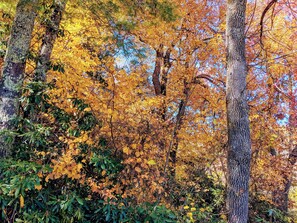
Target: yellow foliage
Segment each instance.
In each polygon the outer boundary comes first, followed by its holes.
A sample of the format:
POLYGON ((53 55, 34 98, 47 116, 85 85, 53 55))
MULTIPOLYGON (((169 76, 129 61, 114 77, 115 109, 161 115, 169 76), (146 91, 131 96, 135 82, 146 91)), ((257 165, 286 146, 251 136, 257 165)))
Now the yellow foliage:
POLYGON ((20 194, 19 200, 20 204, 20 208, 23 208, 25 204, 24 201, 24 197, 21 195, 20 194))
POLYGON ((42 185, 36 185, 34 186, 37 191, 38 189, 38 191, 42 189, 42 185))
MULTIPOLYGON (((98 127, 89 132, 84 132, 78 137, 72 139, 69 135, 57 137, 66 144, 61 156, 54 155, 52 162, 53 171, 44 180, 57 179, 65 176, 90 185, 92 191, 103 195, 105 199, 113 197, 115 193, 123 193, 121 197, 137 196, 137 202, 154 199, 163 192, 166 173, 164 173, 169 147, 178 141, 176 169, 176 180, 191 179, 195 171, 193 166, 198 165, 217 175, 218 180, 224 182, 225 174, 226 151, 225 146, 227 142, 225 100, 225 59, 221 54, 225 50, 223 34, 226 25, 223 19, 225 11, 223 7, 214 18, 212 9, 205 1, 179 1, 175 0, 171 3, 176 6, 177 20, 166 23, 146 10, 141 15, 135 15, 135 27, 123 35, 132 36, 136 47, 147 49, 148 59, 142 59, 141 64, 136 66, 131 65, 128 71, 118 67, 125 59, 122 55, 99 57, 112 45, 116 45, 116 41, 105 27, 109 24, 98 14, 99 19, 85 9, 75 7, 71 2, 67 8, 68 17, 63 22, 65 36, 57 41, 52 56, 52 61, 62 61, 65 69, 64 73, 49 71, 48 81, 55 81, 57 87, 49 92, 53 103, 75 117, 79 116, 70 99, 76 98, 83 99, 90 107, 85 108, 83 112, 92 112, 103 124, 102 128, 98 127), (96 144, 101 137, 108 140, 108 146, 123 156, 122 164, 124 168, 119 176, 120 185, 110 185, 106 170, 101 171, 101 176, 107 178, 100 181, 85 177, 84 168, 92 154, 92 152, 79 163, 73 158, 80 153, 78 146, 81 142, 91 146, 96 144), (163 55, 169 48, 171 66, 166 78, 166 94, 156 96, 151 81, 152 72, 155 68, 156 50, 163 45, 163 55), (186 101, 186 110, 179 125, 177 117, 182 101, 186 101), (102 73, 106 86, 87 73, 102 73), (215 29, 208 24, 217 24, 215 29), (189 95, 184 93, 189 89, 189 95)), ((270 156, 270 148, 277 144, 281 155, 286 154, 285 147, 291 145, 286 139, 286 131, 274 128, 277 124, 272 114, 277 114, 282 106, 268 108, 265 97, 269 97, 268 102, 276 100, 277 95, 274 89, 268 89, 267 85, 271 86, 291 69, 284 63, 271 63, 282 48, 284 54, 291 54, 296 48, 290 39, 294 39, 294 31, 288 32, 288 22, 284 19, 285 15, 280 12, 282 17, 274 20, 274 25, 279 27, 278 31, 264 32, 267 37, 263 39, 266 47, 267 71, 270 75, 266 82, 258 78, 258 70, 263 62, 256 66, 249 66, 249 75, 248 88, 251 92, 256 91, 255 100, 250 101, 250 119, 252 131, 254 158, 252 166, 252 181, 266 191, 283 180, 284 171, 274 169, 276 164, 285 170, 286 164, 280 157, 270 156), (285 41, 287 46, 285 51, 283 46, 285 41)), ((256 44, 253 36, 258 36, 258 23, 252 22, 248 31, 251 38, 247 40, 247 59, 250 63, 256 56, 261 57, 262 48, 256 44)), ((121 10, 112 16, 122 22, 132 19, 124 11, 129 9, 120 1, 113 1, 122 6, 121 10)), ((286 58, 286 63, 295 64, 296 56, 286 58)), ((253 6, 248 3, 248 13, 253 13, 253 6)), ((193 206, 187 217, 192 218, 191 213, 196 210, 193 206)), ((43 157, 49 154, 40 151, 38 155, 43 157)), ((53 124, 54 117, 48 117, 53 124)), ((263 4, 259 5, 262 11, 263 4)), ((36 185, 36 189, 42 188, 36 185)), ((185 210, 190 208, 185 206, 185 210)))
POLYGON ((147 163, 147 164, 152 165, 156 165, 156 162, 153 160, 149 160, 147 163))
POLYGON ((131 150, 127 147, 125 147, 124 146, 123 151, 126 155, 129 155, 130 151, 131 150))

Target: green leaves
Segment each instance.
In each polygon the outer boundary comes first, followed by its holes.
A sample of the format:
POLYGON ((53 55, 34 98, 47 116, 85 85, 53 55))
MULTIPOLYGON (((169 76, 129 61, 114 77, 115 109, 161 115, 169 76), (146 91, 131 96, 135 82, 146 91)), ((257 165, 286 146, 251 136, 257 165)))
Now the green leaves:
POLYGON ((0 161, 0 173, 2 173, 2 180, 0 183, 0 207, 2 217, 8 217, 7 211, 13 209, 16 211, 16 207, 25 207, 27 199, 27 195, 29 196, 28 199, 30 199, 30 195, 38 193, 36 190, 36 187, 40 187, 41 183, 41 179, 37 176, 39 172, 49 172, 51 169, 46 165, 42 166, 33 162, 21 161, 16 161, 8 159, 0 161))
POLYGON ((127 203, 127 200, 122 200, 116 204, 111 201, 104 205, 101 211, 104 213, 106 223, 130 222, 137 223, 149 222, 150 223, 172 223, 177 222, 177 218, 174 212, 173 212, 162 205, 158 205, 154 203, 145 203, 138 205, 132 206, 127 203))
POLYGON ((98 151, 93 154, 93 155, 90 159, 90 163, 88 163, 94 167, 93 171, 94 171, 99 174, 100 174, 104 171, 110 178, 115 177, 123 167, 118 159, 114 158, 109 152, 104 152, 98 153, 98 151))

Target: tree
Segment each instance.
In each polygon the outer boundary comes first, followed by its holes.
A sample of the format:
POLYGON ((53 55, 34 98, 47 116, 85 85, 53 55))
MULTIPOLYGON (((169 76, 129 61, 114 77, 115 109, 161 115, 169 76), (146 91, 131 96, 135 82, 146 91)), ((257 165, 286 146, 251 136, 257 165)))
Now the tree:
POLYGON ((58 35, 60 23, 62 19, 62 15, 65 9, 66 4, 67 0, 55 0, 51 8, 53 9, 52 15, 51 15, 50 19, 45 22, 46 29, 44 34, 37 64, 35 72, 35 79, 38 80, 45 82, 46 78, 46 73, 48 70, 50 66, 50 58, 54 45, 56 39, 58 35))
MULTIPOLYGON (((0 83, 0 100, 1 98, 0 107, 0 130, 12 130, 13 126, 11 122, 18 114, 19 106, 20 88, 23 82, 27 55, 30 45, 32 32, 34 27, 34 21, 36 16, 36 12, 38 0, 20 0, 17 5, 15 18, 13 23, 3 67, 1 80, 0 83)), ((0 157, 5 157, 9 155, 12 143, 6 143, 6 137, 1 135, 0 142, 0 157)))
POLYGON ((245 53, 245 24, 246 0, 229 0, 227 4, 227 26, 226 30, 227 58, 227 86, 226 93, 227 115, 228 137, 228 164, 228 180, 227 203, 229 222, 243 223, 248 221, 248 210, 249 180, 250 171, 251 149, 250 135, 248 113, 248 107, 246 95, 246 81, 247 71, 245 53))

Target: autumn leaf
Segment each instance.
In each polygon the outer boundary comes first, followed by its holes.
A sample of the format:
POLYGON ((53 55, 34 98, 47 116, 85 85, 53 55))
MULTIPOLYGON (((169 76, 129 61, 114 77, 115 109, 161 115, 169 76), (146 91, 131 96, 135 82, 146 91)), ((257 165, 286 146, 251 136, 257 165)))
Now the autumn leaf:
POLYGON ((92 110, 90 109, 92 108, 88 107, 84 109, 84 112, 90 112, 92 110))
POLYGON ((147 164, 152 165, 156 165, 156 164, 155 160, 149 160, 147 163, 147 164))
POLYGON ((34 185, 35 189, 39 190, 38 191, 42 189, 42 185, 35 185, 35 187, 34 185))
POLYGON ((139 173, 141 172, 141 169, 139 167, 135 167, 135 171, 139 173))
POLYGON ((129 155, 130 151, 128 147, 124 147, 123 150, 124 153, 128 155, 129 155))
POLYGON ((21 195, 20 194, 19 200, 20 204, 20 208, 23 208, 24 206, 24 197, 21 195))

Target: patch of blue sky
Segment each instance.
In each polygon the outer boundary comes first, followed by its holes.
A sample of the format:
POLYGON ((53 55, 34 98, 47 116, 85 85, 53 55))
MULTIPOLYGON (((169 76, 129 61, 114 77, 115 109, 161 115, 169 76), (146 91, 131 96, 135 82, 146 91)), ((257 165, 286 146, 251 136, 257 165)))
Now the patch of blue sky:
POLYGON ((137 66, 137 64, 146 63, 149 61, 150 49, 142 44, 135 43, 135 40, 133 36, 124 36, 117 32, 114 32, 114 36, 117 40, 118 49, 117 50, 114 56, 115 58, 117 68, 122 69, 124 69, 129 74, 132 70, 132 66, 137 66))

